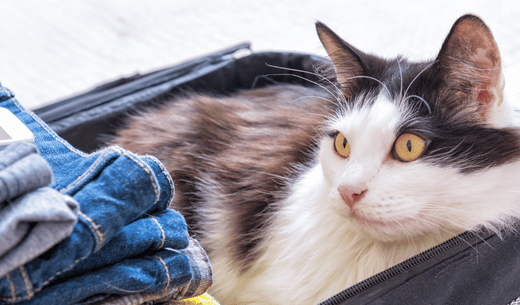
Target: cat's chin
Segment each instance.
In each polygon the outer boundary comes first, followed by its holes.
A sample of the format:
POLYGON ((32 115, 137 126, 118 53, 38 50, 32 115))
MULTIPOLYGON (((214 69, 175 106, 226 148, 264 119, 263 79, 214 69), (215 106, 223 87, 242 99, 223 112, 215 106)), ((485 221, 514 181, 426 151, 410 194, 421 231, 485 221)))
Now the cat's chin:
POLYGON ((417 220, 412 218, 395 221, 387 221, 371 219, 360 215, 354 212, 350 214, 349 218, 357 224, 360 232, 368 238, 384 242, 391 242, 405 239, 410 240, 421 236, 425 234, 417 220))

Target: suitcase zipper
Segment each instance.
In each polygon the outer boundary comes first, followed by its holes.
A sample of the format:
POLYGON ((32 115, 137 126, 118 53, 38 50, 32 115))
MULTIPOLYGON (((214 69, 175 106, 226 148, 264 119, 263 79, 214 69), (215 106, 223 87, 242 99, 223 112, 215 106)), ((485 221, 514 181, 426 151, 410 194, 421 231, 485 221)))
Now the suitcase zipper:
POLYGON ((481 233, 477 234, 472 232, 467 231, 413 257, 386 270, 356 284, 320 303, 319 305, 342 305, 344 302, 362 292, 376 285, 412 268, 436 257, 457 246, 465 248, 473 247, 495 234, 489 233, 481 233), (470 242, 471 238, 476 238, 476 241, 470 242))

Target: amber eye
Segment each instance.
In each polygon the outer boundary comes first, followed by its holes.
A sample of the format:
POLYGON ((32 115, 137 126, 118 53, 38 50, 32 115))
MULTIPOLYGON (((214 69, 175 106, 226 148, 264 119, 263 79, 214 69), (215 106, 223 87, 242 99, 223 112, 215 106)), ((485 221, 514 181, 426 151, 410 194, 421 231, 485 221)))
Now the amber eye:
POLYGON ((403 134, 397 139, 394 145, 395 156, 401 161, 405 162, 409 162, 417 160, 424 152, 426 148, 426 141, 422 138, 416 135, 412 134, 403 134))
POLYGON ((338 132, 335 137, 334 140, 334 147, 336 152, 341 156, 345 158, 349 157, 350 153, 350 144, 342 133, 338 132))

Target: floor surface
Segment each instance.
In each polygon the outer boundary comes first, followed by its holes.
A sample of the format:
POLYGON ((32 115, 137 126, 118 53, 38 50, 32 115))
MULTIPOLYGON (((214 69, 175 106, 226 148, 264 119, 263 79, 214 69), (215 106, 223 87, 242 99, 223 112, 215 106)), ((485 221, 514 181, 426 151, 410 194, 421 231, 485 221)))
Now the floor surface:
POLYGON ((164 0, 135 1, 127 0, 45 0, 24 0, 20 1, 4 1, 0 3, 3 42, 0 46, 0 80, 3 85, 13 90, 23 105, 32 109, 75 95, 105 82, 137 73, 144 73, 172 65, 246 41, 252 42, 253 51, 294 51, 324 55, 313 26, 316 20, 326 23, 346 40, 362 50, 386 56, 401 54, 417 59, 434 57, 454 21, 464 13, 479 14, 491 28, 501 49, 504 69, 513 76, 506 80, 508 84, 519 84, 520 64, 520 1, 513 0, 473 1, 439 0, 426 2, 375 0, 371 1, 295 0, 233 1, 200 0, 196 1, 164 0))

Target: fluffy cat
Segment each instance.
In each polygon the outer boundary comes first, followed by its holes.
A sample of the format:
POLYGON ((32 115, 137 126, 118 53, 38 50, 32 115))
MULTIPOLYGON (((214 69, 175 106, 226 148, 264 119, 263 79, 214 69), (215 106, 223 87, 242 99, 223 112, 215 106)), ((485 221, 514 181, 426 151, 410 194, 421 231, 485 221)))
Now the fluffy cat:
POLYGON ((411 62, 403 58, 385 59, 364 53, 344 41, 321 22, 316 24, 319 37, 331 59, 329 89, 288 85, 276 86, 240 92, 229 97, 194 95, 174 100, 156 109, 131 117, 112 143, 142 154, 155 155, 166 165, 176 184, 174 207, 184 214, 191 229, 207 251, 213 266, 215 282, 210 291, 222 304, 315 304, 364 279, 396 264, 466 230, 486 229, 498 232, 509 227, 520 214, 518 186, 520 182, 520 131, 514 124, 514 113, 505 96, 499 49, 488 27, 477 16, 465 15, 456 21, 434 61, 411 62))

